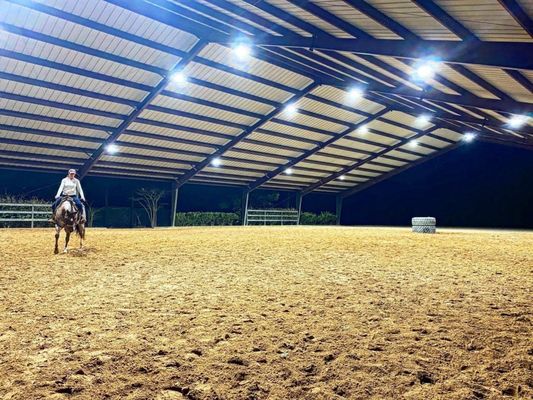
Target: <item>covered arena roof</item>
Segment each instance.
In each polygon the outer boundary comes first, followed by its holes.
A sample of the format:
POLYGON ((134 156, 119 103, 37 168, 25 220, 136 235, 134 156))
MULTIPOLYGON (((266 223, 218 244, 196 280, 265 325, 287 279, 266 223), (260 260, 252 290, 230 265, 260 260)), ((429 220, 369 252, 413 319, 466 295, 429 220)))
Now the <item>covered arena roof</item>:
POLYGON ((92 175, 162 179, 174 182, 176 188, 188 182, 243 186, 249 190, 263 188, 329 192, 345 196, 474 139, 533 149, 533 4, 527 0, 342 0, 193 0, 84 0, 0 0, 0 167, 58 171, 77 166, 80 176, 92 175))

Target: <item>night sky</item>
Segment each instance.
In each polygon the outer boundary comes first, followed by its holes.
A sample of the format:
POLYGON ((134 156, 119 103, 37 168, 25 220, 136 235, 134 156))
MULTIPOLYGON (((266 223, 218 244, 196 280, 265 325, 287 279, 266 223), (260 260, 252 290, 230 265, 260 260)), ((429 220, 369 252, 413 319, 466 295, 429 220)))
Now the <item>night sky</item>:
MULTIPOLYGON (((464 146, 421 164, 367 189, 345 200, 343 206, 342 225, 391 225, 408 226, 412 216, 435 216, 439 226, 533 228, 533 152, 506 146, 477 142, 464 146)), ((168 207, 170 200, 170 183, 95 177, 87 177, 82 182, 87 199, 96 207, 107 205, 117 207, 130 207, 132 194, 138 187, 157 187, 168 191, 162 206, 168 207)), ((240 207, 241 191, 234 188, 198 185, 185 185, 180 191, 178 211, 235 211, 240 207)), ((56 174, 0 169, 0 194, 7 193, 52 200, 61 179, 66 173, 56 174)), ((335 197, 330 195, 310 194, 304 198, 303 211, 335 211, 335 197)), ((277 207, 289 207, 295 205, 294 193, 281 191, 275 202, 277 207)), ((251 194, 251 206, 260 207, 265 196, 273 193, 257 190, 251 194)), ((160 223, 167 223, 163 218, 160 223)))

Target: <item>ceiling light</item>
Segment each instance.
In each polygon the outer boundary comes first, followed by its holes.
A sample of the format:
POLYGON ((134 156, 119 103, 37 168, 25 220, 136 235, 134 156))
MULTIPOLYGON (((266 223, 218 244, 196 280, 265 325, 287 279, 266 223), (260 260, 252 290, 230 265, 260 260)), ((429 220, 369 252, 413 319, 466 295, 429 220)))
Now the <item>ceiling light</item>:
POLYGON ((183 84, 187 83, 187 76, 182 72, 176 72, 170 78, 172 82, 179 84, 183 84))
POLYGON ((514 115, 509 119, 508 123, 509 127, 516 129, 521 127, 527 123, 528 117, 523 115, 514 115))
POLYGON ((289 104, 284 108, 284 112, 288 115, 290 116, 294 116, 297 112, 298 111, 297 107, 293 104, 289 104))
POLYGON ((292 168, 288 168, 284 170, 285 174, 290 175, 293 173, 293 169, 292 168))
POLYGON ((431 116, 426 114, 421 114, 416 120, 416 125, 419 126, 423 126, 428 124, 431 120, 431 116))
POLYGON ((211 165, 215 167, 219 167, 222 163, 221 159, 218 157, 215 158, 211 160, 211 165))
POLYGON ((438 69, 438 64, 434 61, 422 61, 414 66, 414 68, 411 74, 414 81, 423 82, 427 82, 432 79, 433 79, 438 69))
POLYGON ((339 175, 339 180, 345 180, 345 175, 341 175, 340 177, 339 175))
POLYGON ((243 60, 247 59, 251 56, 252 52, 251 47, 247 45, 243 44, 240 44, 233 47, 233 51, 237 58, 241 60, 243 60))
POLYGON ((418 145, 418 141, 414 140, 410 140, 409 143, 410 147, 417 147, 418 145))
POLYGON ((476 134, 472 132, 467 132, 469 133, 465 133, 462 139, 466 142, 471 142, 476 138, 476 134))
POLYGON ((368 133, 369 129, 368 131, 368 126, 366 125, 364 125, 360 127, 357 130, 358 133, 364 134, 368 133))
POLYGON ((364 94, 364 92, 361 88, 355 87, 351 89, 350 90, 348 93, 350 99, 353 100, 358 100, 362 98, 364 94))
POLYGON ((116 154, 119 150, 118 146, 114 144, 108 144, 105 148, 106 152, 109 154, 116 154))

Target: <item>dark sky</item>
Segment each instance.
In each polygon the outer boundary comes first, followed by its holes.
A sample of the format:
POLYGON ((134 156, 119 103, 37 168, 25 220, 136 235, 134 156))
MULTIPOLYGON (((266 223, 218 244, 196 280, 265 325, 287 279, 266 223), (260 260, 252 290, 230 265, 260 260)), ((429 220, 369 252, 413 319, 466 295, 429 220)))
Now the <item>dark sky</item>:
MULTIPOLYGON (((461 147, 435 159, 423 163, 344 200, 342 223, 349 225, 409 225, 411 216, 435 216, 439 226, 533 228, 533 152, 505 146, 476 142, 461 147)), ((156 187, 170 191, 169 183, 152 182, 123 179, 89 177, 82 180, 87 199, 99 208, 107 201, 110 206, 130 207, 133 192, 140 187, 156 187)), ((186 185, 180 190, 179 211, 233 211, 239 208, 241 199, 240 189, 198 185, 186 185)), ((9 193, 52 200, 61 179, 66 174, 54 174, 0 169, 0 194, 9 193)), ((335 197, 328 195, 312 194, 305 197, 303 205, 304 211, 335 211, 335 197)), ((276 202, 278 207, 293 207, 295 203, 294 193, 281 192, 276 202)), ((258 206, 268 192, 258 190, 251 195, 251 206, 258 206)), ((169 191, 162 204, 168 206, 170 199, 169 191)))
POLYGON ((507 146, 477 142, 464 146, 410 169, 345 200, 342 224, 408 225, 412 216, 433 216, 437 218, 437 224, 441 226, 498 227, 533 228, 533 151, 524 150, 507 146))

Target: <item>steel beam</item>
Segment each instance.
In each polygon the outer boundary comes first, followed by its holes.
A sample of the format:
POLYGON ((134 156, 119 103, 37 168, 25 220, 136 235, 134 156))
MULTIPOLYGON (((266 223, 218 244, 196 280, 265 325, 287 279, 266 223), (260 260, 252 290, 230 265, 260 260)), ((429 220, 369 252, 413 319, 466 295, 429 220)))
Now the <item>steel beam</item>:
POLYGON ((50 44, 71 50, 79 52, 117 63, 125 65, 145 71, 160 75, 164 75, 166 71, 164 69, 156 67, 114 54, 105 52, 97 49, 61 39, 59 38, 6 23, 0 23, 0 29, 13 34, 33 39, 34 40, 50 44))
POLYGON ((290 161, 274 170, 274 171, 269 172, 264 176, 247 186, 250 192, 276 176, 282 173, 287 169, 306 159, 321 150, 351 133, 360 127, 367 124, 373 120, 377 119, 391 110, 385 107, 384 109, 360 122, 350 126, 342 132, 321 143, 312 149, 305 152, 299 156, 290 160, 290 161))
POLYGON ((343 202, 343 197, 342 197, 339 195, 337 195, 336 198, 336 225, 341 225, 342 208, 343 202))
POLYGON ((62 118, 51 117, 44 115, 10 110, 0 109, 0 115, 8 116, 18 118, 41 121, 56 124, 71 126, 88 129, 100 131, 109 132, 116 128, 112 127, 95 124, 70 120, 62 118))
POLYGON ((34 104, 63 110, 67 110, 85 114, 100 116, 111 119, 122 120, 126 118, 126 116, 121 114, 81 106, 77 106, 72 104, 59 102, 50 100, 46 100, 35 97, 21 95, 0 91, 0 98, 26 103, 34 104))
POLYGON ((405 39, 418 39, 418 36, 408 29, 376 8, 371 5, 367 2, 363 0, 344 0, 344 2, 348 4, 354 8, 385 27, 399 36, 405 39))
POLYGON ((435 126, 427 130, 422 131, 408 138, 404 138, 397 143, 393 145, 389 146, 373 155, 366 158, 352 165, 343 168, 339 171, 332 174, 326 178, 322 178, 317 182, 304 189, 302 192, 304 195, 329 182, 336 179, 341 176, 379 157, 402 146, 403 146, 411 140, 414 140, 427 134, 439 128, 435 126))
MULTIPOLYGON (((182 176, 178 181, 178 187, 182 185, 191 178, 198 172, 209 164, 215 158, 220 156, 227 151, 233 148, 237 144, 256 130, 271 120, 283 110, 284 105, 279 107, 278 107, 251 126, 247 128, 241 133, 228 142, 204 160, 198 163, 187 173, 182 176)), ((287 103, 293 103, 319 87, 319 83, 313 82, 290 99, 287 103)))
POLYGON ((109 102, 123 104, 134 108, 138 102, 123 98, 99 93, 77 88, 71 86, 63 85, 33 78, 13 74, 5 72, 0 72, 0 79, 22 83, 30 85, 77 95, 92 98, 109 102))
POLYGON ((391 171, 360 185, 354 187, 346 190, 339 195, 342 199, 346 198, 352 195, 370 187, 378 183, 398 174, 407 170, 413 167, 435 158, 455 149, 463 144, 462 142, 458 142, 454 145, 449 146, 439 151, 431 154, 425 157, 399 168, 397 168, 391 171))
POLYGON ((104 153, 106 146, 113 143, 129 126, 149 105, 151 101, 161 93, 168 84, 173 73, 181 71, 208 43, 203 40, 199 40, 191 49, 187 55, 181 59, 175 67, 165 75, 158 85, 152 88, 150 92, 136 108, 117 128, 113 130, 109 136, 91 156, 77 173, 82 178, 89 172, 91 168, 104 153))
POLYGON ((531 37, 533 37, 533 21, 516 0, 498 0, 499 2, 511 15, 522 27, 529 35, 531 37))
POLYGON ((441 23, 445 27, 452 32, 458 37, 464 40, 477 39, 468 28, 455 19, 433 1, 431 0, 412 0, 413 2, 432 17, 441 23))
POLYGON ((247 214, 249 202, 249 197, 250 193, 249 191, 245 189, 242 193, 241 206, 241 213, 240 217, 241 221, 241 225, 246 225, 247 223, 247 214))
MULTIPOLYGON (((521 42, 487 42, 473 43, 438 40, 421 40, 361 39, 349 39, 339 38, 333 41, 321 35, 317 35, 311 38, 303 37, 297 39, 280 36, 265 36, 254 38, 254 46, 272 46, 290 48, 296 48, 340 51, 371 55, 395 57, 410 60, 424 59, 430 57, 436 57, 442 62, 471 65, 481 65, 513 69, 533 69, 533 62, 529 56, 533 51, 533 44, 521 42)), ((232 39, 221 36, 210 40, 217 43, 231 45, 232 39)))
POLYGON ((177 209, 178 199, 179 189, 176 185, 175 182, 172 182, 171 193, 172 193, 171 206, 171 226, 175 228, 175 224, 177 209))
MULTIPOLYGON (((392 89, 382 84, 376 83, 366 85, 368 90, 385 93, 393 93, 418 99, 422 96, 429 100, 444 102, 458 103, 462 105, 467 106, 490 109, 497 111, 513 109, 517 112, 533 112, 533 105, 526 103, 521 103, 514 101, 509 101, 485 99, 473 95, 467 94, 460 96, 447 95, 435 90, 431 92, 418 92, 408 88, 404 88, 392 89)), ((171 16, 176 14, 168 11, 168 15, 162 12, 165 9, 160 9, 158 12, 154 12, 153 18, 161 22, 180 28, 176 23, 171 21, 171 16), (165 14, 165 17, 161 17, 160 14, 165 14)), ((232 35, 222 32, 217 35, 215 41, 227 44, 232 44, 235 39, 232 35)), ((284 36, 272 36, 273 40, 280 40, 280 38, 297 41, 308 41, 314 39, 292 35, 290 37, 284 36)), ((273 10, 277 12, 280 10, 264 2, 260 3, 250 2, 254 5, 268 12, 273 10)), ((321 83, 343 88, 352 83, 340 83, 335 79, 328 81, 321 79, 321 83)), ((124 0, 107 0, 131 10, 138 9, 124 0)), ((337 39, 333 40, 322 31, 315 27, 314 31, 319 32, 325 42, 332 43, 348 39, 337 39)), ((400 45, 406 46, 407 41, 390 40, 390 44, 394 49, 400 45)), ((453 41, 449 42, 444 41, 443 43, 457 51, 458 43, 453 41)), ((255 35, 250 39, 256 44, 261 43, 261 38, 265 35, 255 35)), ((153 0, 160 4, 168 5, 166 7, 178 7, 173 3, 169 3, 163 0, 153 0)), ((206 37, 211 37, 213 32, 209 28, 204 27, 206 37)), ((427 45, 438 43, 438 41, 428 41, 427 45)), ((353 39, 356 40, 375 40, 373 39, 353 39)), ((525 44, 530 46, 533 51, 533 44, 525 44)), ((529 60, 530 65, 533 65, 533 61, 529 60)), ((420 43, 420 45, 426 46, 426 43, 420 43)), ((488 43, 491 44, 500 45, 500 43, 488 43)), ((529 59, 529 57, 522 55, 522 57, 529 59)), ((296 18, 290 17, 291 21, 296 18)), ((231 73, 238 73, 236 70, 231 73)), ((218 4, 222 0, 217 0, 218 4)), ((287 90, 287 88, 282 88, 282 90, 287 90)), ((195 31, 201 28, 197 27, 195 31)), ((283 15, 288 16, 285 12, 283 15)), ((338 64, 335 68, 339 68, 338 64)), ((269 85, 272 86, 270 81, 269 85)))

